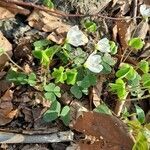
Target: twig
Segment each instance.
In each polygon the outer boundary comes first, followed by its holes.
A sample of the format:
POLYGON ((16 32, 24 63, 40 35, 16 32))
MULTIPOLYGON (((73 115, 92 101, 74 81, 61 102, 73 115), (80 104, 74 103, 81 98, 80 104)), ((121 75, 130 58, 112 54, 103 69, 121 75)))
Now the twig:
POLYGON ((142 97, 137 98, 127 99, 124 101, 136 101, 145 99, 150 98, 150 94, 142 97))
POLYGON ((140 17, 124 18, 120 17, 120 18, 111 17, 102 15, 97 13, 92 15, 93 14, 89 15, 91 14, 69 14, 61 12, 57 10, 52 10, 46 7, 34 4, 35 3, 27 2, 18 1, 10 0, 5 0, 6 2, 14 4, 21 6, 30 7, 40 10, 51 13, 54 15, 54 14, 57 15, 65 17, 88 17, 88 16, 90 17, 95 16, 100 17, 105 19, 118 20, 131 20, 137 18, 142 18, 140 17))
POLYGON ((125 101, 126 100, 120 100, 122 101, 117 100, 117 101, 114 112, 118 118, 120 116, 123 109, 123 108, 125 101))
POLYGON ((32 135, 20 134, 5 132, 0 132, 0 143, 7 143, 5 144, 14 143, 45 143, 62 142, 68 142, 73 141, 73 139, 74 133, 71 131, 68 131, 64 132, 60 132, 49 134, 34 135, 34 134, 32 135))
POLYGON ((4 54, 5 54, 11 63, 15 65, 18 69, 24 72, 26 71, 23 69, 13 61, 9 55, 5 52, 4 54))

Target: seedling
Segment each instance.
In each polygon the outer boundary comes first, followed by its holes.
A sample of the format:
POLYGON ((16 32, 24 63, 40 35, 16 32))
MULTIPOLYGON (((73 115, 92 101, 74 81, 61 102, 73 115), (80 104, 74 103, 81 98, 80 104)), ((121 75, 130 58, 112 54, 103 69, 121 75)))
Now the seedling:
POLYGON ((58 101, 54 101, 51 105, 50 107, 45 113, 43 117, 46 122, 51 122, 59 118, 61 119, 66 126, 68 126, 70 122, 70 107, 68 106, 63 107, 62 111, 61 108, 61 106, 59 102, 58 101))
POLYGON ((49 83, 49 84, 44 86, 45 94, 44 95, 46 99, 52 101, 56 101, 56 97, 60 98, 61 96, 60 89, 61 88, 57 86, 53 83, 49 83))

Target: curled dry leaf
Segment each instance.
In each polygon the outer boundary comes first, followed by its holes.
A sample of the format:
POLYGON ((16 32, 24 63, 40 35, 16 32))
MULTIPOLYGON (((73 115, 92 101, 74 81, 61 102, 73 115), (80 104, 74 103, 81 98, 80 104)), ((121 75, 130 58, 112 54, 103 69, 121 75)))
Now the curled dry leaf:
POLYGON ((133 143, 133 142, 128 133, 126 125, 116 117, 111 115, 104 114, 93 112, 83 112, 83 115, 79 117, 73 127, 76 131, 83 133, 88 138, 84 140, 79 142, 80 148, 80 150, 85 150, 85 147, 87 147, 87 143, 83 143, 89 141, 88 144, 89 147, 88 150, 97 150, 101 149, 106 150, 110 149, 113 150, 118 150, 122 149, 127 150, 132 149, 133 143))
POLYGON ((53 32, 55 33, 51 33, 47 38, 57 43, 61 43, 64 39, 66 34, 71 26, 70 25, 65 23, 62 18, 56 15, 51 15, 43 11, 33 11, 31 15, 28 18, 28 22, 30 26, 35 28, 39 30, 41 30, 45 32, 53 32))
POLYGON ((7 90, 4 95, 0 98, 1 102, 0 103, 0 125, 4 125, 12 121, 13 118, 17 115, 18 111, 17 109, 15 110, 13 110, 13 106, 11 101, 13 97, 13 92, 11 90, 7 90))
MULTIPOLYGON (((7 39, 3 36, 2 32, 0 32, 0 48, 1 48, 11 56, 12 54, 12 46, 7 39)), ((2 69, 5 64, 8 60, 7 56, 4 54, 3 53, 0 57, 0 71, 2 69)))

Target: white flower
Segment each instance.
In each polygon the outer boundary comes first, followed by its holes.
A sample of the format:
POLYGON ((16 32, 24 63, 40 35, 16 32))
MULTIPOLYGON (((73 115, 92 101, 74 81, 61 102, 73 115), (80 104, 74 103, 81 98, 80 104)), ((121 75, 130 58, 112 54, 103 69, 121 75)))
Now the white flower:
POLYGON ((150 17, 150 7, 148 7, 144 4, 140 6, 140 12, 142 16, 148 18, 146 17, 150 17))
POLYGON ((104 53, 105 53, 108 52, 106 53, 110 52, 110 47, 109 40, 106 38, 104 38, 100 40, 96 45, 96 49, 104 53))
POLYGON ((86 45, 84 44, 88 43, 88 39, 83 33, 81 30, 80 31, 77 25, 72 27, 71 27, 67 34, 67 42, 72 45, 76 47, 83 45, 86 45))
POLYGON ((96 52, 94 52, 91 54, 90 55, 86 61, 84 65, 84 66, 90 70, 92 72, 96 73, 100 73, 102 71, 103 67, 100 63, 101 61, 101 56, 96 54, 96 52))

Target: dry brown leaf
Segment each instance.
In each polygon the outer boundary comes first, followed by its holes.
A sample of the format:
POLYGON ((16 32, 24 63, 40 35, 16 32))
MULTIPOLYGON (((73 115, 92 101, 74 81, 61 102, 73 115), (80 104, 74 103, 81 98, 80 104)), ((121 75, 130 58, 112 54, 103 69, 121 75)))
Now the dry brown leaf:
POLYGON ((121 45, 122 52, 128 47, 127 43, 131 36, 130 23, 129 21, 129 23, 125 20, 120 20, 122 21, 118 20, 120 21, 116 21, 117 28, 117 32, 119 39, 119 41, 121 45))
MULTIPOLYGON (((1 48, 5 51, 11 56, 12 54, 12 46, 9 42, 3 35, 1 31, 0 32, 0 48, 1 48)), ((0 56, 0 71, 2 69, 5 64, 8 60, 7 56, 4 54, 0 56)))
POLYGON ((0 8, 0 12, 1 16, 0 14, 0 19, 5 19, 8 18, 6 19, 11 18, 15 17, 15 14, 14 14, 5 8, 1 7, 0 8))
POLYGON ((51 15, 43 11, 33 11, 31 15, 27 18, 29 19, 27 19, 30 26, 35 28, 39 30, 43 30, 45 32, 51 32, 56 31, 58 34, 62 34, 68 32, 68 31, 70 27, 71 26, 67 24, 65 23, 64 23, 62 18, 58 16, 51 15))
POLYGON ((58 44, 62 44, 64 41, 64 37, 62 35, 58 35, 54 32, 53 32, 49 35, 48 35, 47 39, 52 41, 58 44))
POLYGON ((134 35, 132 36, 137 37, 138 37, 142 39, 145 39, 146 36, 148 31, 150 31, 150 27, 148 23, 146 21, 142 21, 142 23, 141 21, 135 30, 134 35))
POLYGON ((45 32, 53 32, 46 38, 50 40, 51 40, 56 43, 59 44, 63 43, 63 42, 65 38, 66 34, 70 28, 71 26, 68 24, 64 22, 63 23, 63 18, 60 17, 56 15, 51 15, 43 11, 33 11, 33 12, 28 18, 28 22, 30 26, 35 28, 39 30, 41 30, 45 32))
MULTIPOLYGON (((122 149, 127 150, 132 149, 133 143, 133 142, 129 135, 127 131, 127 126, 115 116, 93 112, 83 112, 83 115, 79 117, 73 127, 75 130, 84 134, 88 137, 89 137, 88 140, 89 141, 91 142, 88 142, 89 147, 92 147, 88 150, 94 150, 92 149, 99 150, 101 149, 106 150, 110 149, 113 150, 118 150, 122 149)), ((86 145, 81 145, 80 149, 83 150, 84 150, 87 144, 86 142, 86 145), (81 147, 84 146, 84 148, 81 147)), ((87 141, 86 139, 85 142, 87 141)))
POLYGON ((100 76, 98 80, 96 85, 93 87, 92 88, 90 92, 89 97, 90 101, 92 101, 95 107, 99 106, 101 102, 101 94, 103 86, 103 84, 106 80, 106 77, 104 76, 100 76))
POLYGON ((11 101, 13 97, 13 92, 11 90, 7 90, 3 96, 2 96, 0 100, 1 100, 0 103, 0 125, 4 125, 12 121, 12 120, 16 115, 18 111, 17 109, 15 110, 13 110, 13 106, 11 101))

